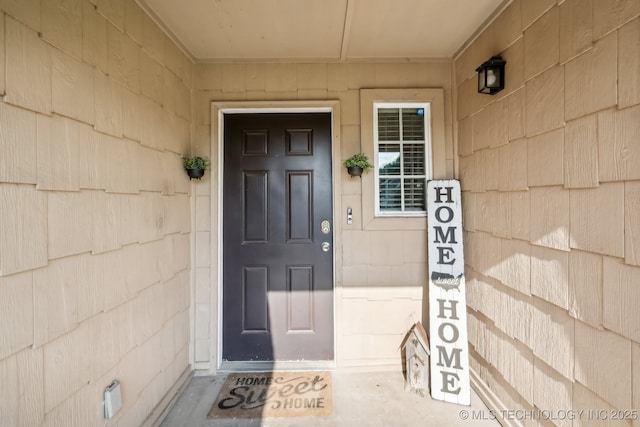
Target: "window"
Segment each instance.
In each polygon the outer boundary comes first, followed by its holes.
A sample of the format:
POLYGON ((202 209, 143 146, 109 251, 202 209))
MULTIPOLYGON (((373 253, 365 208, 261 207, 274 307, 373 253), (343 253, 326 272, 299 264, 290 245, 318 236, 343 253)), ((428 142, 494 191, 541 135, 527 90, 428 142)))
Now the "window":
MULTIPOLYGON (((372 163, 377 164, 378 154, 378 143, 391 145, 392 141, 378 141, 377 108, 424 108, 424 115, 422 119, 424 124, 424 175, 422 183, 430 179, 452 177, 454 173, 454 149, 452 141, 447 142, 447 124, 453 119, 445 114, 444 103, 444 90, 440 88, 396 88, 392 89, 360 89, 360 135, 361 151, 368 156, 372 163), (450 156, 447 160, 447 146, 450 156)), ((362 227, 366 230, 427 230, 426 212, 402 210, 402 206, 396 211, 381 211, 379 192, 380 175, 377 169, 361 177, 361 193, 360 200, 362 212, 362 227)), ((406 179, 408 174, 402 168, 403 175, 391 177, 397 179, 406 179)), ((417 143, 418 141, 403 141, 402 143, 417 143)), ((401 127, 398 119, 398 134, 401 127)), ((399 197, 402 203, 402 192, 399 197)))
POLYGON ((374 154, 376 198, 376 216, 426 216, 426 199, 425 195, 426 181, 431 178, 430 109, 430 103, 374 103, 373 123, 374 127, 374 154))

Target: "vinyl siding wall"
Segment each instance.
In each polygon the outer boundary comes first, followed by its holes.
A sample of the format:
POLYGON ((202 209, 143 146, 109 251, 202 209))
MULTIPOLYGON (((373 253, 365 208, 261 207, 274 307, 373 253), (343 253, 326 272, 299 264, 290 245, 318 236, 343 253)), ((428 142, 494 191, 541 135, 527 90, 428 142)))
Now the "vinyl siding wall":
MULTIPOLYGON (((334 219, 336 260, 336 363, 340 366, 373 366, 400 367, 400 343, 412 324, 427 315, 423 294, 427 281, 427 259, 426 220, 391 219, 376 223, 365 213, 373 210, 373 173, 361 178, 350 178, 340 162, 358 152, 373 153, 373 138, 361 138, 362 110, 372 105, 361 106, 361 88, 397 89, 399 96, 415 96, 415 88, 443 88, 444 110, 438 126, 442 133, 441 144, 434 167, 440 177, 453 177, 453 155, 451 101, 451 64, 448 60, 427 62, 289 63, 238 63, 198 64, 195 68, 195 88, 197 132, 195 150, 212 158, 214 166, 208 179, 197 185, 195 208, 196 216, 195 367, 206 371, 216 369, 218 346, 218 258, 218 213, 220 196, 217 178, 218 147, 217 136, 211 134, 212 102, 240 106, 244 102, 265 101, 265 105, 282 100, 285 106, 301 100, 308 106, 317 101, 338 100, 339 108, 336 112, 339 125, 334 143, 334 189, 336 202, 334 219), (352 207, 354 219, 352 226, 346 223, 346 207, 352 207)), ((369 120, 364 126, 374 126, 369 120)))
MULTIPOLYGON (((467 290, 472 368, 508 409, 640 409, 640 275, 640 2, 636 0, 515 0, 455 61, 457 140, 460 155, 459 173, 463 189, 466 238, 467 290), (495 96, 476 94, 476 67, 499 52, 507 62, 505 90, 495 96)), ((602 425, 605 420, 574 420, 572 425, 602 425)), ((553 425, 571 425, 571 420, 554 420, 553 425)), ((615 425, 639 425, 640 421, 628 420, 615 425)), ((528 425, 548 425, 551 421, 530 421, 528 425)))
POLYGON ((0 426, 140 426, 183 374, 189 370, 190 279, 190 185, 181 168, 181 155, 189 153, 191 138, 191 108, 192 64, 132 0, 1 0, 0 9, 0 161, 0 426), (102 392, 114 378, 122 384, 123 409, 109 423, 103 419, 102 392))

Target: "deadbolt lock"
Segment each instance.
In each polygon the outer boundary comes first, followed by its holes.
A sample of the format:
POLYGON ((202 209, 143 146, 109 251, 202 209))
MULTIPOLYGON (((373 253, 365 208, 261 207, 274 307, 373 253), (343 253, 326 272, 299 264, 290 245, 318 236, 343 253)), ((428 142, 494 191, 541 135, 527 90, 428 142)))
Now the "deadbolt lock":
POLYGON ((321 232, 324 234, 328 234, 331 232, 331 228, 330 223, 328 220, 323 220, 321 223, 321 232))

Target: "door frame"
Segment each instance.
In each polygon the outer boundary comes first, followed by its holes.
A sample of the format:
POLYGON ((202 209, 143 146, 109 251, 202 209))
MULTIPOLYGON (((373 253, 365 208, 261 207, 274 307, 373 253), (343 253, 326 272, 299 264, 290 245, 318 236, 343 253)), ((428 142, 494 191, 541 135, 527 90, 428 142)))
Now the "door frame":
POLYGON ((217 165, 216 183, 211 185, 211 230, 216 233, 216 238, 211 239, 210 314, 209 336, 211 345, 209 371, 213 373, 220 371, 238 371, 288 369, 329 369, 335 367, 339 352, 338 341, 339 301, 337 284, 341 283, 342 265, 337 261, 342 259, 341 232, 342 228, 341 205, 341 174, 342 176, 340 141, 340 103, 337 99, 327 101, 231 101, 211 103, 211 163, 217 165), (331 114, 331 135, 333 227, 333 287, 334 355, 332 361, 284 362, 268 362, 268 366, 259 362, 222 362, 222 302, 223 280, 222 272, 223 260, 223 217, 224 139, 224 114, 279 113, 313 113, 315 112, 327 112, 331 114))

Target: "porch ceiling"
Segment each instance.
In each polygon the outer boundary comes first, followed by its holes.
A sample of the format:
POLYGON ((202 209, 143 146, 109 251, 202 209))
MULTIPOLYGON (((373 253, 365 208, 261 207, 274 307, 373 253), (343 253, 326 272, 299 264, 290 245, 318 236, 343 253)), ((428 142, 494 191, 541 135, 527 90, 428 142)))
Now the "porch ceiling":
POLYGON ((173 0, 136 0, 196 62, 210 62, 265 60, 319 60, 328 61, 353 60, 447 58, 452 57, 483 23, 509 0, 190 0, 185 2, 173 0))

